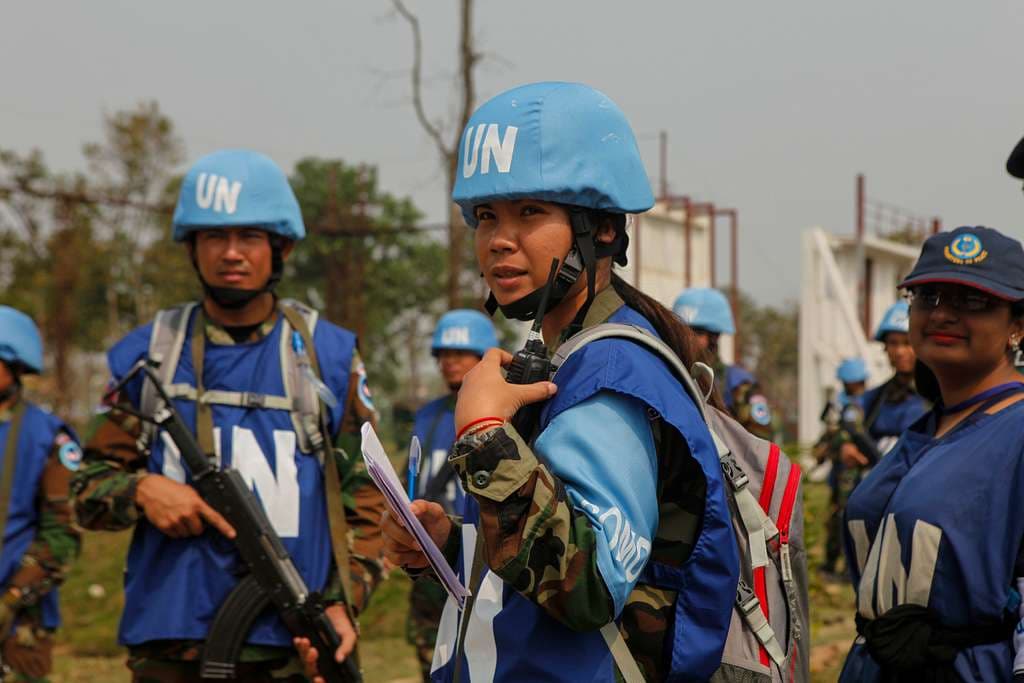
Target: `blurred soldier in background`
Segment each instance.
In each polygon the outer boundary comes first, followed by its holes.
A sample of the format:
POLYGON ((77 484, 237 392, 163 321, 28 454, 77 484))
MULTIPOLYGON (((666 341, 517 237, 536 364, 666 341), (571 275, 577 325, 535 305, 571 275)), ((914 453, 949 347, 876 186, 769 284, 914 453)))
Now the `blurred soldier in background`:
POLYGON ((898 301, 887 310, 873 338, 883 344, 894 374, 885 382, 867 391, 860 402, 860 420, 850 420, 854 432, 866 433, 871 443, 867 445, 852 439, 843 445, 842 458, 847 467, 860 468, 876 465, 877 459, 892 448, 904 430, 930 409, 930 403, 918 394, 914 381, 915 355, 908 336, 908 322, 909 308, 906 301, 898 301))
POLYGON ((730 305, 724 294, 714 288, 692 288, 684 291, 676 300, 672 310, 694 331, 702 353, 715 372, 715 376, 725 404, 733 416, 750 432, 765 439, 771 439, 773 431, 771 410, 758 382, 752 373, 738 365, 725 365, 719 357, 719 338, 721 334, 735 334, 735 326, 730 305))
MULTIPOLYGON (((108 359, 114 381, 123 378, 142 358, 155 361, 177 411, 196 432, 197 443, 225 467, 233 467, 256 492, 269 519, 310 590, 323 594, 326 614, 343 640, 338 654, 355 656, 355 616, 364 609, 381 573, 380 517, 384 500, 366 474, 361 460, 329 447, 345 435, 358 435, 361 424, 375 417, 354 334, 319 318, 317 312, 295 301, 279 300, 273 292, 282 275, 284 261, 306 232, 297 202, 284 174, 268 157, 244 150, 218 151, 199 160, 185 176, 173 220, 173 238, 186 247, 204 293, 203 301, 159 312, 156 321, 133 331, 109 350, 108 359)), ((180 455, 168 438, 129 413, 153 414, 160 407, 151 386, 138 375, 113 397, 86 450, 86 465, 73 481, 76 508, 83 527, 100 530, 135 528, 125 575, 125 603, 118 640, 129 648, 133 680, 165 683, 198 680, 203 645, 217 609, 237 583, 238 555, 229 541, 235 530, 192 489, 180 455)), ((246 639, 237 668, 240 681, 269 681, 302 675, 290 633, 278 616, 268 612, 258 618, 246 639)))
POLYGON ((859 469, 855 467, 845 467, 841 456, 842 448, 851 441, 850 425, 859 423, 860 403, 865 390, 868 376, 865 362, 860 358, 849 358, 843 360, 838 367, 836 377, 842 384, 842 390, 837 398, 829 402, 822 416, 826 429, 813 448, 813 455, 819 463, 829 460, 831 464, 828 481, 831 493, 829 514, 826 524, 826 547, 825 558, 819 570, 830 578, 834 578, 837 563, 842 551, 842 520, 846 502, 858 479, 859 469))
POLYGON ((40 681, 52 671, 52 632, 60 623, 57 587, 64 581, 69 565, 80 550, 80 537, 72 522, 72 511, 68 498, 72 472, 81 467, 82 453, 74 433, 63 421, 26 400, 22 393, 21 376, 42 372, 43 352, 40 335, 34 322, 26 315, 10 307, 0 306, 0 463, 0 526, 3 530, 0 570, 3 591, 0 595, 0 633, 3 664, 16 672, 17 680, 40 681))
MULTIPOLYGON (((453 468, 448 463, 448 454, 455 440, 454 406, 463 378, 480 360, 488 348, 499 346, 492 321, 480 311, 460 309, 445 313, 438 322, 433 337, 431 350, 449 392, 423 406, 415 415, 414 433, 421 443, 424 455, 415 489, 415 497, 440 503, 447 514, 461 516, 465 494, 453 468)), ((414 581, 410 596, 410 610, 407 625, 407 638, 416 649, 424 681, 430 682, 430 672, 438 626, 446 600, 446 592, 437 581, 426 579, 414 581)))

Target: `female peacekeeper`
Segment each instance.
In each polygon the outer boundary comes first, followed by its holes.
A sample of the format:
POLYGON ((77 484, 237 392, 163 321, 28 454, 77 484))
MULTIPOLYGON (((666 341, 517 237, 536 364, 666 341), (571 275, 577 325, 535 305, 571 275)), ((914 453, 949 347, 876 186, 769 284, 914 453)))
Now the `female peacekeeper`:
POLYGON ((936 407, 914 423, 852 494, 846 512, 846 552, 857 592, 857 639, 846 661, 840 681, 1024 681, 1022 635, 1012 635, 1019 616, 1024 568, 1024 515, 1019 514, 1020 493, 1024 490, 1024 380, 1010 362, 1024 332, 1024 252, 1019 242, 986 227, 963 227, 928 238, 912 272, 900 286, 910 291, 909 337, 918 358, 917 387, 936 407))
MULTIPOLYGON (((663 361, 643 347, 623 339, 603 339, 571 355, 551 382, 509 385, 502 372, 513 356, 493 348, 465 378, 454 411, 458 438, 449 457, 469 495, 461 526, 434 503, 415 501, 414 510, 474 593, 474 600, 460 616, 451 599, 442 618, 432 673, 434 681, 614 681, 617 668, 630 680, 663 680, 671 675, 706 681, 719 666, 737 583, 738 562, 716 450, 695 405, 663 361), (543 400, 536 424, 520 433, 508 422, 520 407, 543 400)), ((543 337, 551 348, 582 328, 608 321, 640 326, 659 335, 688 367, 696 359, 692 333, 668 310, 612 273, 612 262, 625 265, 627 213, 646 211, 654 202, 631 128, 618 107, 604 94, 578 83, 535 83, 500 94, 476 110, 463 136, 454 196, 474 234, 478 263, 496 304, 509 319, 533 320, 554 258, 561 264, 543 323, 543 337)), ((390 560, 414 570, 426 564, 411 537, 392 519, 384 527, 390 560)))

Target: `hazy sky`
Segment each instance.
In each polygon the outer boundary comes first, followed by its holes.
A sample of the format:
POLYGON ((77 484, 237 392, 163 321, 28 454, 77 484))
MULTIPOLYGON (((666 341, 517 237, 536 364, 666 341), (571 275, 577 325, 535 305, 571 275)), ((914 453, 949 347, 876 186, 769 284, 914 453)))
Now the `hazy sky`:
MULTIPOLYGON (((742 286, 763 303, 799 297, 799 234, 813 224, 837 231, 852 231, 854 175, 865 172, 870 195, 943 219, 947 227, 967 223, 991 225, 1024 239, 1024 195, 1002 168, 1010 148, 1024 132, 1024 3, 946 1, 731 3, 522 0, 477 3, 477 45, 488 57, 478 73, 481 100, 512 86, 535 80, 578 80, 602 89, 621 105, 634 126, 653 183, 658 184, 658 130, 668 130, 670 188, 740 210, 742 286)), ((444 216, 443 182, 434 150, 414 118, 409 96, 410 33, 386 2, 65 2, 7 0, 0 7, 1 147, 40 148, 55 168, 82 167, 80 143, 100 137, 101 112, 131 107, 140 99, 156 99, 182 133, 190 160, 219 147, 246 146, 267 152, 287 169, 302 155, 335 156, 378 165, 384 190, 412 196, 433 222, 444 216)), ((409 0, 423 22, 429 109, 437 116, 448 115, 458 30, 453 0, 409 0)))

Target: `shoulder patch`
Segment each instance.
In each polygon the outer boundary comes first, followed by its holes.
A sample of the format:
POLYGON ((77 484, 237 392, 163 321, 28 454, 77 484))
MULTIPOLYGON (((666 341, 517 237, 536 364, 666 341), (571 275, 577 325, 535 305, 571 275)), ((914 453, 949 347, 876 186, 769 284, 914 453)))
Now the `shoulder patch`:
POLYGON ((357 394, 359 399, 369 411, 376 412, 372 397, 372 393, 369 387, 365 365, 360 358, 356 371, 358 378, 357 394))
POLYGON ((81 448, 66 432, 60 432, 55 439, 55 445, 58 450, 58 456, 62 464, 70 471, 76 471, 80 468, 83 457, 83 453, 81 448))
POLYGON ((766 397, 760 394, 753 394, 749 400, 750 414, 752 419, 759 425, 766 426, 770 425, 772 417, 771 413, 766 397))

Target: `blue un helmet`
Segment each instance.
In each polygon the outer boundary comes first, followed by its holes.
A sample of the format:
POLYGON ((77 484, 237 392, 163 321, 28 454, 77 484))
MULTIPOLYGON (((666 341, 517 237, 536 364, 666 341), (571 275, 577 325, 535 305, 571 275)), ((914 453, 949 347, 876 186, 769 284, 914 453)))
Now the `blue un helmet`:
MULTIPOLYGON (((592 301, 597 258, 611 256, 624 266, 626 249, 625 214, 647 211, 655 202, 631 127, 621 110, 606 95, 584 84, 557 82, 541 82, 521 86, 498 95, 474 111, 461 140, 453 196, 470 228, 476 228, 475 206, 486 202, 530 198, 567 205, 574 234, 573 247, 566 257, 550 294, 549 307, 557 305, 584 269, 588 272, 588 298, 572 326, 578 327, 592 301), (602 213, 621 216, 616 225, 617 238, 612 245, 595 245, 594 238, 602 213)), ((507 317, 528 321, 537 315, 542 287, 524 298, 501 307, 507 317)), ((486 307, 491 314, 498 305, 492 294, 486 307)))
POLYGON ((859 357, 850 357, 842 360, 837 369, 836 376, 838 380, 846 384, 851 384, 861 382, 866 382, 868 378, 868 373, 865 361, 859 357))
POLYGON ((183 180, 173 218, 173 240, 183 242, 191 232, 203 229, 223 227, 254 226, 291 240, 300 240, 306 235, 299 205, 285 175, 269 157, 250 150, 221 150, 200 158, 189 170, 183 180))
POLYGON ((431 348, 432 355, 437 356, 440 351, 449 350, 470 351, 482 357, 489 348, 498 347, 498 341, 491 319, 479 311, 467 309, 457 309, 445 313, 439 320, 434 332, 431 348))
POLYGON ((895 303, 887 309, 875 333, 874 337, 875 341, 885 342, 885 335, 891 332, 908 333, 909 329, 909 304, 905 301, 900 300, 895 303))
POLYGON ((715 334, 735 334, 735 326, 731 308, 727 299, 724 294, 714 288, 692 288, 686 290, 678 296, 673 306, 673 311, 692 328, 702 329, 715 334))
POLYGON ((41 373, 43 368, 43 349, 41 337, 38 328, 29 316, 13 308, 6 306, 0 306, 0 360, 31 373, 41 373))
MULTIPOLYGON (((298 203, 285 175, 275 163, 265 155, 247 150, 221 150, 202 157, 190 168, 183 181, 173 218, 173 240, 182 242, 199 230, 248 226, 262 229, 269 233, 273 257, 271 276, 261 289, 246 289, 212 286, 199 274, 204 290, 219 305, 226 308, 241 308, 262 293, 272 291, 283 276, 283 251, 285 240, 301 240, 306 234, 298 203)), ((193 265, 199 273, 198 266, 193 256, 193 265)))

